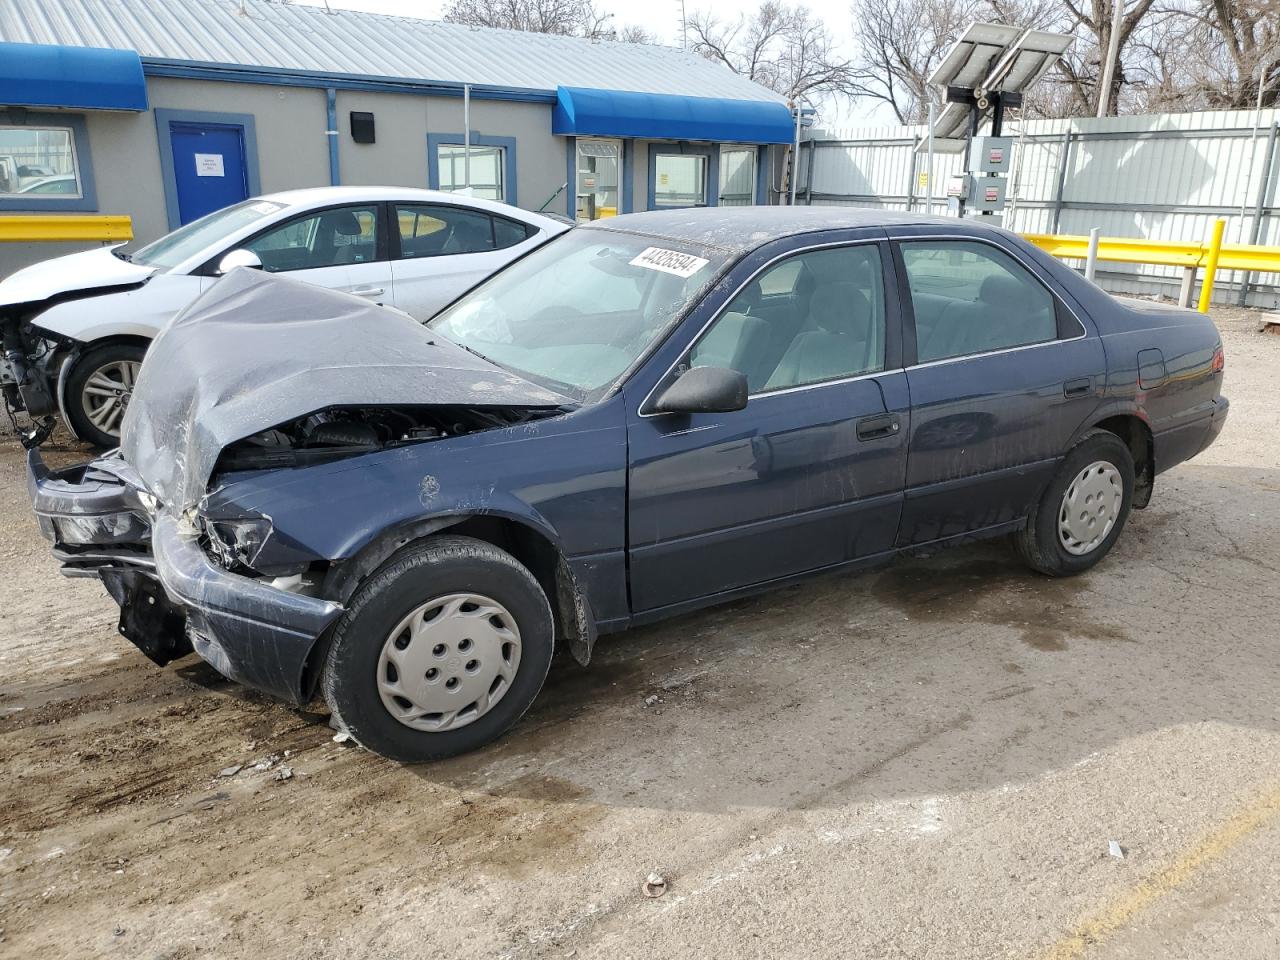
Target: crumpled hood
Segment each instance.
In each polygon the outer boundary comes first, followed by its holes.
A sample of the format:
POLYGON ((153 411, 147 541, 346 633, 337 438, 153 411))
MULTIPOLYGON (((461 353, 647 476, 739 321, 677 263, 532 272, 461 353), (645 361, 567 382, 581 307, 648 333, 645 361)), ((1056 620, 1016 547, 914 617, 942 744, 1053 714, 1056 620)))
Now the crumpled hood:
POLYGON ((153 495, 174 513, 187 509, 203 496, 220 451, 233 442, 326 407, 370 405, 558 406, 570 399, 515 376, 437 336, 406 315, 347 294, 243 268, 234 269, 172 319, 150 346, 123 423, 122 451, 153 495))
POLYGON ((100 247, 44 261, 22 269, 0 281, 0 307, 39 303, 69 294, 85 291, 108 290, 140 284, 156 272, 156 268, 134 264, 119 258, 112 253, 113 247, 100 247))

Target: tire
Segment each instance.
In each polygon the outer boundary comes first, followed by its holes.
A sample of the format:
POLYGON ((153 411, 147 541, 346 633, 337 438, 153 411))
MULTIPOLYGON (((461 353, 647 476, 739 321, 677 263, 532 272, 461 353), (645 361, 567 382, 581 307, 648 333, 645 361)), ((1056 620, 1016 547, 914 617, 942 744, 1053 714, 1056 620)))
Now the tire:
POLYGON ((1092 429, 1070 450, 1043 494, 1024 529, 1013 535, 1012 542, 1021 559, 1035 571, 1054 577, 1074 575, 1090 569, 1107 555, 1122 531, 1132 505, 1134 485, 1134 461, 1127 445, 1113 433, 1092 429), (1072 511, 1071 523, 1075 532, 1062 529, 1068 521, 1063 513, 1068 491, 1079 482, 1076 493, 1081 499, 1079 513, 1072 511), (1085 514, 1093 521, 1085 527, 1085 514), (1089 477, 1081 477, 1087 469, 1089 477))
POLYGON ((393 557, 358 589, 336 626, 322 675, 321 688, 336 723, 363 747, 395 761, 416 762, 439 760, 474 750, 498 738, 518 721, 540 691, 552 660, 555 627, 549 601, 535 577, 508 553, 486 542, 462 536, 439 536, 411 545, 393 557), (493 701, 482 710, 478 704, 491 697, 493 701), (390 689, 413 696, 397 697, 390 689))
POLYGON ((146 348, 135 344, 115 343, 91 348, 77 359, 66 380, 63 415, 78 438, 99 448, 111 448, 119 445, 121 424, 146 348), (118 397, 103 396, 102 391, 120 390, 118 397))

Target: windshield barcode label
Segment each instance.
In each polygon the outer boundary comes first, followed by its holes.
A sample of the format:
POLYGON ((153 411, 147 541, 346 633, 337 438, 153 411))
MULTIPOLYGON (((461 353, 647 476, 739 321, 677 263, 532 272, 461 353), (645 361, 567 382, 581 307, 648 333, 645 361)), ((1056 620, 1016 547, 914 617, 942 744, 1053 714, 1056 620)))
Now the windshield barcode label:
POLYGON ((687 279, 707 264, 708 260, 691 255, 658 247, 648 247, 633 259, 629 264, 669 273, 687 279))

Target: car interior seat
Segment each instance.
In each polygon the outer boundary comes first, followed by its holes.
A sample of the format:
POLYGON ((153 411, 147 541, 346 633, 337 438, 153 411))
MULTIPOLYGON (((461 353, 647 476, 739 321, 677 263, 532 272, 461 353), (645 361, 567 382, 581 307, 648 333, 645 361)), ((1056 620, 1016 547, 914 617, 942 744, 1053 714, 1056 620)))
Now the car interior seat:
POLYGON ((748 378, 748 386, 752 387, 752 362, 759 353, 768 337, 768 324, 763 320, 735 310, 722 315, 698 344, 692 358, 694 365, 723 367, 740 371, 748 378))
POLYGON ((453 224, 449 237, 442 246, 441 253, 446 254, 468 253, 492 249, 492 233, 489 227, 468 219, 453 224))
POLYGON ((870 356, 872 341, 873 311, 866 293, 854 282, 841 282, 820 285, 811 299, 810 318, 813 328, 800 333, 785 352, 767 383, 767 388, 782 388, 852 375, 871 368, 870 356))
POLYGON ((867 292, 872 288, 872 263, 868 256, 845 250, 833 250, 806 258, 806 273, 812 278, 813 286, 804 320, 794 335, 767 380, 767 388, 780 388, 850 375, 870 369, 873 355, 879 346, 875 335, 875 318, 880 307, 872 304, 867 292))
POLYGON ((344 264, 356 262, 360 246, 354 241, 339 242, 339 238, 359 237, 362 232, 358 218, 349 210, 339 210, 325 214, 320 225, 320 235, 328 243, 333 257, 326 257, 327 261, 334 264, 344 264))

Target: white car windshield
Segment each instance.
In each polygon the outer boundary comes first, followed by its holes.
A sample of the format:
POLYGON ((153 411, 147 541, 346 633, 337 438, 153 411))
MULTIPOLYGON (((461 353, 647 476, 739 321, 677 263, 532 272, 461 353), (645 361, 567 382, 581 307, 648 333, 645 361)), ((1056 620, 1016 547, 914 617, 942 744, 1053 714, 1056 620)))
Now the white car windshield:
POLYGON ((214 212, 183 226, 136 251, 129 259, 134 263, 166 269, 170 269, 207 250, 210 257, 217 250, 208 250, 233 233, 273 216, 285 208, 285 204, 263 199, 252 199, 214 212))
POLYGON ((675 241, 598 229, 575 229, 503 270, 429 322, 431 330, 501 366, 581 400, 595 400, 637 361, 672 325, 722 270, 728 256, 722 251, 675 241))

